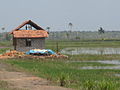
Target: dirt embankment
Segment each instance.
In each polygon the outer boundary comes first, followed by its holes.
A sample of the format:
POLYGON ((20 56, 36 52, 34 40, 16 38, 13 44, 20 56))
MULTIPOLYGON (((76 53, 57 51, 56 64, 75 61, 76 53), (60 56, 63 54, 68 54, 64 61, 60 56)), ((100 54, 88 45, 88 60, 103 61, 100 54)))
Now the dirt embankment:
POLYGON ((46 80, 35 76, 29 74, 24 72, 19 71, 15 71, 12 67, 3 63, 0 63, 0 80, 6 81, 11 85, 10 88, 17 88, 25 90, 73 90, 71 89, 65 88, 57 86, 51 86, 49 81, 46 80))

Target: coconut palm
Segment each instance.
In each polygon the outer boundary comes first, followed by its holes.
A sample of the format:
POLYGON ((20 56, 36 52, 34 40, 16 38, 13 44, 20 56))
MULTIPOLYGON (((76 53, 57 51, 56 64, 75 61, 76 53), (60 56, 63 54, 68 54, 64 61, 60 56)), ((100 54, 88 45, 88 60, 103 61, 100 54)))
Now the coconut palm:
POLYGON ((3 30, 5 30, 5 27, 0 28, 3 30))
POLYGON ((73 25, 71 22, 68 24, 70 28, 70 31, 72 31, 73 25))
POLYGON ((101 26, 99 30, 98 28, 98 32, 100 35, 102 40, 104 40, 104 37, 101 35, 105 33, 104 29, 102 27, 101 26))
POLYGON ((50 31, 50 27, 45 28, 49 31, 48 32, 50 31))
POLYGON ((3 27, 1 28, 2 32, 5 30, 5 27, 3 27))
POLYGON ((103 34, 105 32, 103 28, 101 26, 99 30, 98 28, 98 33, 101 34, 103 34))

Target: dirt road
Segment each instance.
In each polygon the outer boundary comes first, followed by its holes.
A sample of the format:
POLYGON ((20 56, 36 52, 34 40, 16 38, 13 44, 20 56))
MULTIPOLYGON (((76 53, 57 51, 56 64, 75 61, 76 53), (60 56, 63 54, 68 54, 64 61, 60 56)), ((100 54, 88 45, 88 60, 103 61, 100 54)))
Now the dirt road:
POLYGON ((35 76, 29 74, 24 72, 19 71, 15 71, 11 66, 1 63, 0 64, 0 80, 6 81, 11 85, 10 88, 17 88, 27 90, 72 90, 70 89, 57 86, 51 86, 49 81, 46 80, 35 76))

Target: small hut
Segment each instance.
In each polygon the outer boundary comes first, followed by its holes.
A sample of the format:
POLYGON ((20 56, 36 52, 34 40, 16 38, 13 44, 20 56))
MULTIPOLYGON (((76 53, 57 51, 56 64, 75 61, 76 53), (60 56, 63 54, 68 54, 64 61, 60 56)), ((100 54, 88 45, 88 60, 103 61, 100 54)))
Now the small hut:
POLYGON ((48 32, 42 28, 32 21, 30 20, 24 22, 23 23, 13 30, 11 33, 13 36, 13 45, 15 50, 25 52, 30 50, 31 49, 44 49, 45 47, 45 38, 48 37, 48 32))

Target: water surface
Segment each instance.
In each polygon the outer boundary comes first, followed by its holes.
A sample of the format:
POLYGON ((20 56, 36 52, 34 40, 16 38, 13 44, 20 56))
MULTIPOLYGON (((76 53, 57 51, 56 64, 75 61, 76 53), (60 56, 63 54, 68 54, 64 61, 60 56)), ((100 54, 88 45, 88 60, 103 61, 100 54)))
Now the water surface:
POLYGON ((107 54, 120 54, 120 48, 101 48, 103 47, 99 48, 79 48, 73 47, 75 48, 66 48, 61 50, 61 53, 66 54, 73 55, 86 54, 98 54, 102 55, 107 54))
POLYGON ((82 62, 80 63, 85 62, 91 63, 92 62, 94 63, 95 62, 106 64, 113 64, 115 66, 85 66, 78 68, 81 69, 120 69, 120 60, 106 60, 102 61, 104 60, 100 60, 98 61, 68 61, 68 63, 73 63, 77 62, 79 63, 82 62))

